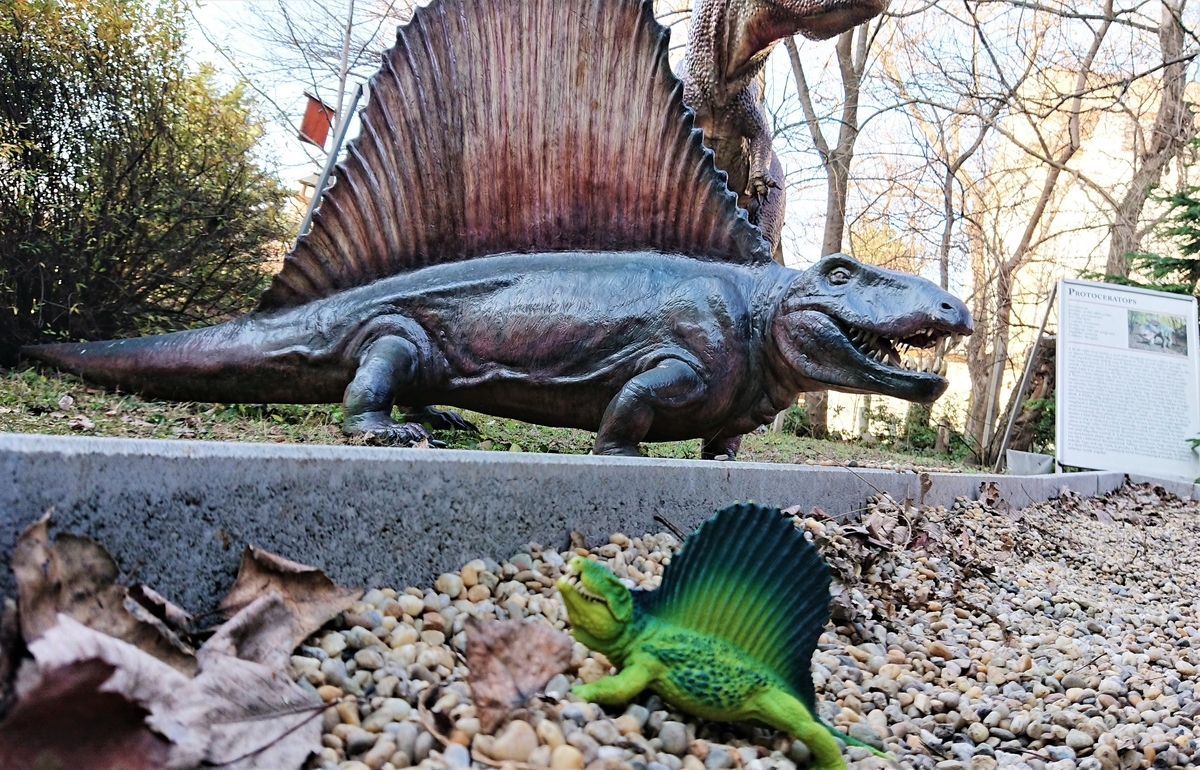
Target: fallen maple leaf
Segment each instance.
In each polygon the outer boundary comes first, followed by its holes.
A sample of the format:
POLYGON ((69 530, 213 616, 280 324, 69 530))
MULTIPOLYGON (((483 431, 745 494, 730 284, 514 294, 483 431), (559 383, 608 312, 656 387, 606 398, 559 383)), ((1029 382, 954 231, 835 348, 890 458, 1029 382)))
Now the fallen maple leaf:
MULTIPOLYGON (((251 603, 221 627, 196 653, 200 663, 200 673, 191 681, 171 720, 207 737, 202 762, 231 770, 276 770, 300 767, 310 754, 320 749, 322 701, 313 693, 298 686, 282 670, 294 646, 289 640, 291 604, 275 591, 251 603)), ((157 715, 149 721, 154 728, 161 724, 157 715)))
POLYGON ((137 584, 128 589, 128 599, 139 606, 145 612, 151 615, 175 632, 182 632, 191 627, 193 620, 191 615, 152 589, 142 584, 137 584))
POLYGON ((516 620, 483 622, 469 615, 465 623, 468 681, 482 732, 489 735, 512 710, 523 705, 533 696, 542 690, 550 679, 569 668, 572 646, 571 640, 563 633, 544 625, 516 620))
POLYGON ((167 764, 170 743, 149 730, 144 723, 148 711, 117 693, 104 691, 102 685, 111 678, 116 667, 102 660, 86 659, 56 668, 40 676, 35 689, 20 701, 0 727, 0 766, 8 770, 38 770, 42 768, 68 768, 72 770, 155 770, 167 764))
MULTIPOLYGON (((39 728, 45 735, 63 740, 77 734, 74 750, 102 755, 108 740, 102 727, 111 726, 124 745, 153 745, 126 723, 135 709, 141 729, 156 740, 165 739, 166 753, 147 767, 189 770, 202 764, 236 770, 296 770, 320 745, 322 701, 296 684, 280 669, 230 654, 236 651, 266 649, 266 645, 246 644, 257 628, 267 638, 287 610, 282 597, 273 593, 257 600, 228 622, 198 651, 199 673, 192 679, 130 644, 85 627, 65 615, 29 648, 37 667, 18 682, 19 700, 11 715, 0 725, 0 737, 18 734, 29 712, 42 714, 39 728), (97 681, 86 680, 91 689, 116 699, 101 704, 93 698, 85 710, 57 712, 44 710, 39 704, 59 702, 62 680, 73 681, 72 670, 88 663, 104 665, 105 676, 97 681)), ((62 760, 62 767, 105 770, 116 765, 74 764, 62 760)), ((128 770, 136 770, 143 766, 130 764, 128 770)))
POLYGON ((337 585, 319 569, 292 561, 249 545, 244 552, 235 583, 220 603, 220 609, 232 614, 241 610, 260 598, 272 592, 278 593, 287 608, 287 617, 280 619, 279 635, 270 643, 280 648, 286 647, 283 664, 292 650, 339 613, 350 607, 363 593, 362 589, 351 589, 337 585))
POLYGON ((0 725, 0 769, 57 767, 97 770, 218 766, 232 770, 297 770, 320 745, 322 701, 286 675, 287 660, 296 645, 362 594, 336 585, 320 571, 256 549, 248 549, 237 581, 221 606, 233 616, 195 653, 180 639, 193 620, 187 613, 144 585, 127 590, 117 583, 120 568, 102 546, 86 538, 64 534, 48 542, 48 515, 22 533, 14 549, 13 566, 18 585, 21 627, 34 665, 23 666, 16 686, 17 704, 0 725), (59 707, 65 700, 79 707, 59 707))
POLYGON ((101 633, 129 642, 189 676, 196 671, 196 663, 191 648, 161 622, 149 614, 130 610, 127 589, 116 582, 120 575, 120 568, 103 546, 88 538, 70 534, 59 534, 51 544, 48 533, 49 513, 20 533, 14 547, 11 565, 17 584, 22 636, 29 645, 57 623, 60 612, 101 633))

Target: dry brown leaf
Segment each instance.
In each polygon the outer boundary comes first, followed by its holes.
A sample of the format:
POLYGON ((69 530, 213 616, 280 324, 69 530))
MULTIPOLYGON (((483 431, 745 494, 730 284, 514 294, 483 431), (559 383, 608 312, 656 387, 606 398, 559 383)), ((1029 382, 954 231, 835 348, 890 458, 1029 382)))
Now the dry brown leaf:
POLYGON ((280 594, 273 592, 256 600, 219 628, 198 652, 200 671, 189 687, 187 701, 171 716, 195 730, 205 730, 208 740, 203 762, 230 770, 282 770, 300 767, 311 753, 320 750, 322 701, 313 693, 300 688, 282 670, 293 647, 286 647, 281 663, 274 650, 289 628, 290 604, 280 594))
POLYGON ((16 693, 13 687, 17 668, 23 653, 23 646, 20 631, 20 625, 16 603, 11 599, 5 599, 0 614, 0 718, 7 714, 16 699, 16 693))
POLYGON ((292 561, 249 545, 244 552, 238 575, 234 584, 220 603, 220 608, 230 614, 238 612, 256 600, 272 592, 278 593, 287 607, 290 616, 282 630, 287 634, 278 638, 287 639, 285 656, 309 636, 338 614, 351 606, 363 593, 362 589, 350 589, 337 585, 319 569, 292 561))
POLYGON ((51 670, 40 677, 37 688, 20 702, 0 725, 0 766, 8 770, 31 770, 57 767, 79 770, 156 770, 167 764, 171 744, 147 728, 144 722, 147 711, 119 694, 102 690, 102 685, 114 674, 114 666, 99 659, 86 659, 51 670))
POLYGON ((923 507, 925 504, 925 499, 928 493, 932 488, 932 480, 928 473, 922 472, 919 476, 920 492, 918 500, 918 506, 923 507))
POLYGON ((484 622, 469 616, 465 624, 468 677, 482 732, 489 735, 513 709, 523 705, 534 695, 541 691, 549 680, 569 667, 572 647, 571 640, 563 633, 543 625, 515 620, 484 622))
MULTIPOLYGON (((287 609, 278 593, 260 598, 219 629, 215 637, 198 652, 200 672, 190 679, 131 645, 85 627, 65 616, 30 647, 39 675, 21 681, 19 706, 44 700, 44 691, 62 671, 86 661, 101 661, 109 672, 99 689, 139 708, 147 728, 169 741, 167 756, 156 767, 188 769, 211 764, 232 770, 297 770, 311 753, 320 749, 321 700, 292 681, 282 669, 233 656, 231 638, 247 639, 257 627, 267 636, 287 609)), ((88 723, 107 720, 100 712, 74 715, 84 738, 95 741, 88 723)), ((80 743, 80 750, 96 750, 101 744, 80 743)), ((252 641, 247 647, 259 649, 252 641)))
POLYGON ((149 615, 132 613, 127 607, 127 589, 116 582, 120 575, 119 567, 103 547, 91 539, 71 534, 59 534, 51 545, 48 534, 49 512, 19 535, 12 554, 12 569, 17 582, 22 634, 27 644, 34 642, 57 623, 57 616, 62 613, 97 631, 128 642, 188 675, 196 671, 196 662, 189 647, 173 633, 164 633, 166 627, 149 615))
POLYGON ((191 627, 194 618, 184 610, 171 602, 154 590, 142 584, 131 586, 128 592, 130 598, 154 616, 165 623, 168 627, 177 632, 181 632, 191 627))
MULTIPOLYGON (((145 586, 128 590, 116 583, 120 569, 102 546, 86 538, 61 534, 50 544, 46 517, 23 532, 14 550, 13 567, 18 583, 22 625, 35 664, 24 667, 16 687, 18 702, 8 720, 0 724, 0 735, 14 735, 34 716, 67 697, 86 705, 87 709, 64 709, 71 722, 44 718, 46 740, 71 740, 70 753, 44 759, 56 767, 110 770, 109 753, 129 769, 219 766, 232 770, 297 770, 320 745, 322 701, 287 677, 285 668, 293 647, 360 596, 362 591, 338 587, 318 570, 255 549, 246 552, 239 578, 221 606, 234 614, 195 654, 179 638, 192 619, 188 614, 145 586), (128 761, 120 752, 146 744, 150 765, 128 761), (159 744, 167 748, 161 757, 152 752, 159 744)), ((0 755, 0 768, 32 766, 41 754, 0 755)))
POLYGON ((297 643, 292 641, 295 619, 291 608, 277 590, 258 598, 217 629, 213 636, 206 642, 198 653, 202 669, 206 660, 217 654, 266 665, 281 670, 286 666, 297 643))

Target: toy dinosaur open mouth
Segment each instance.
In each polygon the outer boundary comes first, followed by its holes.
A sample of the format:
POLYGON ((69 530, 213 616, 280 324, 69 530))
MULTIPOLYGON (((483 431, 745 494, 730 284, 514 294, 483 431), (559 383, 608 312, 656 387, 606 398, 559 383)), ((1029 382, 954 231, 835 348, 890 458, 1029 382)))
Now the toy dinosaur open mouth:
POLYGON ((583 598, 589 601, 602 603, 606 601, 604 597, 588 589, 584 584, 579 573, 569 566, 566 577, 567 584, 583 598))
POLYGON ((943 339, 953 336, 955 342, 961 336, 935 326, 926 327, 902 337, 892 337, 871 331, 863 327, 853 327, 838 321, 837 324, 856 351, 875 362, 895 368, 918 372, 927 371, 928 362, 913 354, 913 350, 926 350, 932 348, 943 339))

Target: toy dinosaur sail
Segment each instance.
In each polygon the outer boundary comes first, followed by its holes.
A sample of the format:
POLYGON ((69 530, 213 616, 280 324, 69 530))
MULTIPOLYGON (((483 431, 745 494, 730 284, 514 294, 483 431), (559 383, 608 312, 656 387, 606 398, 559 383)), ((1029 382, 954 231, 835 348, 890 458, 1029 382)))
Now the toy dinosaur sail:
POLYGON ((659 589, 630 591, 601 564, 577 557, 570 561, 569 575, 558 583, 577 640, 606 655, 620 670, 618 674, 572 689, 580 697, 608 704, 620 704, 649 687, 677 707, 704 718, 728 721, 757 721, 799 737, 813 752, 820 770, 845 768, 835 739, 876 750, 842 734, 819 719, 811 673, 811 658, 829 616, 830 571, 818 552, 778 509, 751 504, 732 505, 720 510, 692 533, 664 571, 659 589))
POLYGON ((810 663, 819 638, 829 617, 830 570, 817 551, 777 509, 748 504, 725 507, 693 532, 665 570, 658 590, 632 593, 637 607, 644 613, 681 628, 722 638, 786 681, 810 711, 816 713, 810 663))
POLYGON ((682 87, 667 65, 669 33, 653 19, 651 5, 630 0, 442 0, 416 10, 370 83, 370 103, 361 115, 362 131, 336 169, 336 183, 324 196, 310 232, 297 245, 261 302, 264 308, 295 305, 384 277, 430 265, 507 252, 653 250, 749 264, 770 257, 759 232, 739 210, 682 101, 682 87))

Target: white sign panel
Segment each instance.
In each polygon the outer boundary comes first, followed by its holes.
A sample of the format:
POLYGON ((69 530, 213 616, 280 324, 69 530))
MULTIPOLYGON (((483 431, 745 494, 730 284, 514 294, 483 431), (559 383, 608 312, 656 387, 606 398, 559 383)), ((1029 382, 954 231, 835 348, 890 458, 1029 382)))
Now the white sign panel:
POLYGON ((1192 480, 1200 475, 1200 460, 1186 439, 1200 435, 1200 351, 1197 340, 1197 299, 1175 294, 1086 281, 1064 280, 1059 283, 1059 330, 1057 356, 1056 433, 1057 458, 1061 464, 1093 469, 1112 470, 1192 480))

